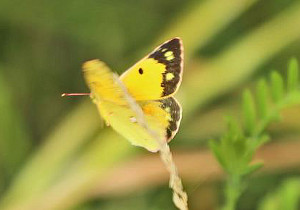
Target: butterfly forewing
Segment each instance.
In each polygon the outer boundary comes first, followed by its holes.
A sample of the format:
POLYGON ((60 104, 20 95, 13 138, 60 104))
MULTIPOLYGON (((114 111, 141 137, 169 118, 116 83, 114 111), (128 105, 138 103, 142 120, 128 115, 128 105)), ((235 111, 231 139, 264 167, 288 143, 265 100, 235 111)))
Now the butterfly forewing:
POLYGON ((131 95, 137 100, 156 100, 169 97, 174 94, 177 90, 181 82, 182 77, 183 63, 183 48, 181 40, 178 38, 174 38, 164 43, 157 48, 147 56, 141 60, 132 67, 125 72, 120 78, 128 90, 131 95))
POLYGON ((154 59, 159 63, 160 63, 164 64, 166 69, 162 76, 164 76, 163 77, 161 85, 163 87, 163 91, 161 95, 163 97, 171 95, 175 93, 179 86, 182 78, 183 58, 183 51, 182 47, 181 40, 177 38, 175 38, 163 44, 157 49, 149 55, 149 58, 153 58, 154 59))
POLYGON ((110 69, 105 63, 99 60, 90 60, 92 61, 88 61, 83 64, 83 69, 84 77, 88 86, 90 87, 92 95, 92 97, 96 94, 98 98, 102 100, 103 101, 110 101, 120 105, 124 105, 127 103, 124 99, 122 91, 122 89, 115 83, 112 71, 110 69))

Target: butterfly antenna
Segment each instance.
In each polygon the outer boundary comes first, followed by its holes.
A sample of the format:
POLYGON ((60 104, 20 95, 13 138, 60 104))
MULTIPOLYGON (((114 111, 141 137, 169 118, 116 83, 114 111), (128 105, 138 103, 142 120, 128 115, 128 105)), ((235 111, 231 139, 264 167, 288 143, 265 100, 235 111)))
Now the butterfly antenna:
POLYGON ((60 95, 62 96, 60 97, 71 96, 88 96, 91 94, 89 93, 64 93, 60 95))

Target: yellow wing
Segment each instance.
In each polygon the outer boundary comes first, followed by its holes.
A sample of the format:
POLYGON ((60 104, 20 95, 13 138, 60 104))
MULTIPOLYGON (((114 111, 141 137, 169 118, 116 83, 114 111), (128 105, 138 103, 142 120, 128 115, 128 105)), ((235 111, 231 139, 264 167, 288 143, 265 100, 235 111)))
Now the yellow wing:
POLYGON ((144 100, 156 100, 169 97, 173 95, 177 90, 181 82, 182 77, 183 65, 183 48, 182 41, 178 38, 174 38, 164 43, 157 48, 151 53, 121 75, 120 79, 126 87, 128 91, 137 101, 144 100))
POLYGON ((91 91, 91 96, 94 102, 97 106, 100 114, 109 125, 115 130, 130 141, 134 145, 143 147, 152 152, 158 151, 160 147, 160 141, 166 141, 166 129, 169 124, 170 114, 164 109, 162 107, 160 102, 144 102, 141 106, 137 104, 133 98, 128 94, 126 89, 116 76, 113 74, 105 64, 98 60, 87 61, 83 66, 84 76, 91 91))
POLYGON ((91 91, 91 95, 93 96, 97 96, 102 101, 109 101, 117 104, 118 105, 126 105, 126 101, 124 99, 123 92, 121 88, 117 85, 115 81, 115 77, 114 75, 109 68, 105 63, 98 60, 90 60, 92 61, 88 61, 83 64, 83 71, 85 80, 91 91))
POLYGON ((169 142, 169 141, 173 139, 179 128, 182 116, 182 110, 180 105, 175 98, 171 97, 167 98, 156 101, 152 101, 140 102, 140 104, 145 115, 150 117, 150 116, 155 118, 164 122, 167 120, 167 122, 162 125, 164 128, 164 136, 165 140, 169 142))

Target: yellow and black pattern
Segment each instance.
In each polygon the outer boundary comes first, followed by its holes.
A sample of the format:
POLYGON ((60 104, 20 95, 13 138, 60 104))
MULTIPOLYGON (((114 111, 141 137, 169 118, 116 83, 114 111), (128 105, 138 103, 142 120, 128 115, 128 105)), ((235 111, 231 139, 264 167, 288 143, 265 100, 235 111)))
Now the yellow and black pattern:
POLYGON ((177 133, 181 119, 181 108, 179 104, 173 96, 176 92, 182 80, 183 62, 183 48, 181 38, 175 38, 165 42, 122 74, 119 78, 102 62, 98 60, 94 60, 86 62, 83 67, 84 71, 84 76, 88 85, 91 90, 91 95, 98 108, 100 114, 109 125, 126 138, 134 145, 141 146, 153 152, 157 151, 161 148, 158 140, 165 140, 169 142, 177 133))
POLYGON ((166 130, 166 135, 167 141, 170 141, 174 137, 178 130, 180 123, 182 115, 182 110, 180 105, 176 100, 175 98, 171 97, 165 99, 159 100, 161 104, 160 103, 160 107, 168 113, 169 113, 169 117, 168 120, 169 124, 166 130))
POLYGON ((148 58, 152 58, 156 60, 158 63, 162 63, 166 66, 166 70, 163 74, 163 80, 161 84, 161 87, 163 87, 163 91, 161 96, 163 97, 174 94, 177 90, 180 84, 182 79, 183 63, 183 46, 180 39, 179 38, 175 38, 166 42, 153 51, 148 57, 148 58))

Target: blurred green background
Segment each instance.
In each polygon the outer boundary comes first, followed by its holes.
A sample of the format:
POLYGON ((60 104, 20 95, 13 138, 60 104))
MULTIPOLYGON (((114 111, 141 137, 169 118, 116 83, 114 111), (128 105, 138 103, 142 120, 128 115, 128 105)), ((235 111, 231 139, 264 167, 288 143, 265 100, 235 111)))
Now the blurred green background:
MULTIPOLYGON (((124 209, 175 209, 171 199, 172 192, 168 188, 168 175, 157 155, 132 146, 125 140, 103 125, 95 107, 87 97, 69 99, 59 97, 64 92, 88 92, 81 73, 81 65, 86 60, 98 58, 106 62, 114 71, 121 73, 163 41, 179 35, 183 40, 185 51, 185 65, 183 82, 177 97, 182 104, 184 112, 181 129, 170 145, 189 198, 190 209, 219 209, 224 201, 224 175, 207 146, 208 140, 219 137, 224 131, 224 115, 239 116, 239 108, 242 90, 247 87, 251 88, 258 79, 267 75, 275 69, 285 74, 287 63, 291 57, 300 58, 300 2, 296 0, 231 0, 225 1, 215 0, 191 1, 169 0, 136 1, 98 0, 74 1, 0 0, 0 209, 74 209, 78 210, 101 209, 105 210, 124 209)), ((238 203, 237 209, 299 209, 300 183, 300 106, 283 111, 282 121, 268 128, 272 139, 258 154, 266 166, 249 178, 247 186, 238 203), (293 207, 281 208, 285 200, 296 201, 293 207)))

